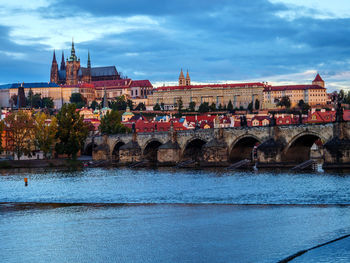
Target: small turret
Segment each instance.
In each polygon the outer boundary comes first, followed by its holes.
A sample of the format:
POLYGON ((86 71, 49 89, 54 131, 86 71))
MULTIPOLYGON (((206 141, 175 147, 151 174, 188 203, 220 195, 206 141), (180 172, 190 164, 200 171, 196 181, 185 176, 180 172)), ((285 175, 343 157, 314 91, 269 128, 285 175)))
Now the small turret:
POLYGON ((312 85, 317 85, 322 87, 325 88, 325 83, 324 81, 319 74, 317 74, 313 82, 312 81, 312 85))
POLYGON ((191 85, 191 81, 188 70, 187 69, 186 79, 185 83, 186 81, 186 86, 190 86, 191 85))
POLYGON ((179 86, 185 86, 185 79, 182 68, 180 73, 179 80, 179 86))

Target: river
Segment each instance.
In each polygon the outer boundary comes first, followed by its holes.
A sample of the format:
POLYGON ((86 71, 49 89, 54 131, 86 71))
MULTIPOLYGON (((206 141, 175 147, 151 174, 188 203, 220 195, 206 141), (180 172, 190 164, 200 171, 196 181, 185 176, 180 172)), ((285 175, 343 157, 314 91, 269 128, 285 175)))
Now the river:
MULTIPOLYGON (((350 177, 345 174, 269 172, 236 172, 212 169, 208 170, 142 169, 108 169, 89 168, 77 171, 71 171, 55 169, 41 170, 0 170, 0 262, 276 262, 293 254, 350 233, 350 177), (25 176, 29 179, 28 186, 23 185, 25 176)), ((290 262, 350 262, 350 239, 345 239, 311 251, 290 262)))

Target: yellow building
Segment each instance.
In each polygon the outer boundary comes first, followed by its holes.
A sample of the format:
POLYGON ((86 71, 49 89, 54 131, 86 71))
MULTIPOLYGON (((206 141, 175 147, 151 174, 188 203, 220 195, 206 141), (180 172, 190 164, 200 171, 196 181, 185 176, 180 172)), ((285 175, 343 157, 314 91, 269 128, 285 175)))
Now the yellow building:
POLYGON ((164 104, 165 110, 171 110, 176 109, 179 101, 181 100, 184 108, 188 108, 191 102, 195 102, 195 108, 198 109, 201 103, 208 102, 210 106, 213 102, 218 107, 228 105, 229 101, 233 104, 233 108, 237 109, 242 108, 246 109, 251 102, 255 108, 256 99, 260 102, 260 109, 263 101, 263 91, 266 85, 262 83, 251 83, 229 84, 215 84, 191 85, 191 80, 188 71, 185 78, 182 68, 179 77, 179 86, 166 86, 160 87, 154 90, 152 95, 148 95, 149 102, 149 106, 152 107, 158 103, 159 105, 164 104))
POLYGON ((289 97, 291 103, 291 107, 297 106, 300 100, 302 100, 311 106, 322 106, 327 104, 327 99, 328 99, 326 91, 325 84, 323 80, 318 73, 311 85, 296 85, 274 86, 266 86, 264 90, 264 108, 269 109, 277 108, 276 104, 281 98, 285 96, 289 97))

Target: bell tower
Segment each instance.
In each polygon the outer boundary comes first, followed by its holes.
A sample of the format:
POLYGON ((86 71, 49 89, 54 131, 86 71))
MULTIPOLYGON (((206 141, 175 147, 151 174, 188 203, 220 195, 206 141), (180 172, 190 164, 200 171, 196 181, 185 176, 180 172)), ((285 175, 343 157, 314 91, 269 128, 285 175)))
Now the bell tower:
POLYGON ((185 79, 182 68, 179 76, 179 86, 185 86, 185 79))
POLYGON ((74 42, 72 39, 72 44, 71 55, 68 60, 67 58, 66 65, 66 84, 69 85, 74 85, 78 84, 78 74, 80 67, 80 59, 78 59, 75 53, 74 42))

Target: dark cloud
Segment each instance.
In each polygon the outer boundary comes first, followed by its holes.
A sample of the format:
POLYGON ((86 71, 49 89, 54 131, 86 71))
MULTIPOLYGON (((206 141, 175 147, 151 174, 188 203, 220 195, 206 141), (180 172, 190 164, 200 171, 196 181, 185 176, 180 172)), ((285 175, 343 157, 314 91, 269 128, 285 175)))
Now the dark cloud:
MULTIPOLYGON (((134 29, 120 34, 106 35, 100 39, 76 44, 76 50, 81 59, 82 65, 86 64, 88 48, 90 51, 93 65, 115 65, 128 76, 134 78, 147 78, 153 81, 176 81, 180 68, 189 69, 193 80, 202 81, 234 80, 259 78, 268 81, 268 76, 293 73, 315 68, 321 71, 334 72, 338 70, 350 70, 348 63, 338 63, 349 59, 350 36, 349 19, 319 19, 311 17, 300 17, 290 21, 275 14, 288 11, 288 7, 282 4, 273 4, 266 0, 219 0, 215 1, 201 0, 154 1, 128 0, 72 1, 62 0, 45 9, 39 10, 43 17, 56 18, 71 16, 82 16, 97 17, 145 15, 150 16, 160 22, 159 27, 144 29, 134 29)), ((49 77, 50 64, 52 59, 52 52, 48 52, 45 46, 16 45, 9 37, 10 28, 0 26, 0 50, 27 54, 25 58, 15 60, 9 56, 3 56, 0 66, 4 73, 0 78, 0 82, 12 82, 20 76, 25 81, 46 81, 49 77)), ((61 51, 56 54, 60 61, 61 51)), ((69 51, 65 50, 67 56, 69 51)))

